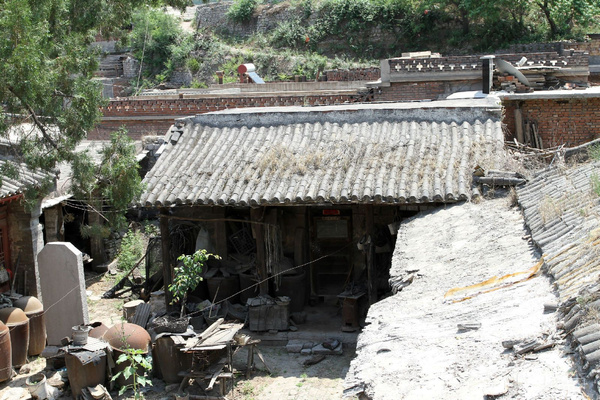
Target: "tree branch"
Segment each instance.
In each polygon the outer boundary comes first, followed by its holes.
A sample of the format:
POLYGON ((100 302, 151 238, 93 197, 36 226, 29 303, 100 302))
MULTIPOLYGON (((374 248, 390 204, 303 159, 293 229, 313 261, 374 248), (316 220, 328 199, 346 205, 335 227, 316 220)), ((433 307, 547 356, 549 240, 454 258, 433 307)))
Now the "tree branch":
POLYGON ((9 86, 8 88, 11 93, 26 107, 33 119, 35 124, 38 128, 43 136, 57 151, 60 150, 56 143, 47 132, 44 125, 39 120, 35 112, 30 105, 26 102, 15 92, 13 88, 9 86))

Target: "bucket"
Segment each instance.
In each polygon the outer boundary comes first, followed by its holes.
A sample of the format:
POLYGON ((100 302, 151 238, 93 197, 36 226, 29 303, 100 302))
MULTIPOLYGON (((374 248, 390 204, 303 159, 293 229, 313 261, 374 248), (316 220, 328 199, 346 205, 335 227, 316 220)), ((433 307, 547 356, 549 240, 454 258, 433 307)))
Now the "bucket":
POLYGON ((276 296, 287 296, 291 298, 291 301, 289 307, 290 312, 300 312, 303 310, 306 299, 305 272, 303 269, 300 274, 288 275, 282 275, 279 289, 274 292, 276 296))
POLYGON ((240 298, 240 304, 246 305, 247 299, 252 298, 257 296, 259 292, 258 289, 257 280, 255 276, 250 274, 239 273, 240 291, 241 289, 240 298))
POLYGON ((26 385, 32 397, 38 399, 42 400, 47 399, 48 395, 47 394, 46 377, 43 373, 38 373, 27 377, 26 381, 26 385))
POLYGON ((154 371, 158 370, 163 379, 167 384, 176 383, 180 383, 182 379, 178 372, 185 371, 191 368, 192 362, 192 353, 185 353, 180 351, 181 346, 177 346, 173 341, 169 335, 156 340, 153 351, 154 371))
POLYGON ((87 325, 72 326, 72 337, 74 346, 83 346, 87 344, 89 333, 91 327, 87 325))
POLYGON ((239 303, 239 294, 238 294, 240 287, 238 275, 233 275, 228 277, 216 276, 206 279, 208 287, 209 299, 212 302, 217 302, 229 298, 230 303, 239 303), (228 297, 233 296, 232 299, 228 297))

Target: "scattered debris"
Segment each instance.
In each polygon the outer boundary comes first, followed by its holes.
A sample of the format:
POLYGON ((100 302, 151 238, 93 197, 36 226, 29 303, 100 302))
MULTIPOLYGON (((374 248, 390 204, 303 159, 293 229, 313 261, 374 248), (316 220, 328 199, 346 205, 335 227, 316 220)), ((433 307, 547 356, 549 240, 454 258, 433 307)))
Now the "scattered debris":
POLYGON ((407 286, 411 284, 415 278, 421 276, 420 274, 417 274, 418 270, 414 270, 410 271, 407 270, 405 274, 400 275, 396 277, 392 277, 388 280, 391 287, 393 295, 401 291, 407 286))
POLYGON ((457 324, 457 328, 459 332, 463 331, 478 330, 480 327, 481 329, 481 323, 463 323, 461 324, 457 324))
POLYGON ((326 356, 321 354, 316 354, 318 355, 314 355, 309 358, 305 360, 304 360, 302 364, 305 366, 309 366, 314 365, 322 361, 326 358, 326 356))

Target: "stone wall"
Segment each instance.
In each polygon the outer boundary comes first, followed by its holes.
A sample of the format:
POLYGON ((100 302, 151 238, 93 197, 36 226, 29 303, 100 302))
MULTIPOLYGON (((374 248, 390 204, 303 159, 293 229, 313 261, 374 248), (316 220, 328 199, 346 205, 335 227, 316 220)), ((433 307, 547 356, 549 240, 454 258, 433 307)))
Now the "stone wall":
POLYGON ((563 145, 570 147, 582 144, 600 137, 600 97, 580 98, 570 98, 566 97, 561 99, 504 100, 505 114, 503 121, 508 129, 507 140, 513 140, 516 134, 514 112, 518 105, 521 109, 523 121, 530 121, 535 122, 545 148, 563 145))
POLYGON ((245 37, 249 36, 257 32, 265 33, 275 28, 279 24, 301 16, 302 10, 290 6, 286 3, 261 5, 256 8, 254 15, 248 22, 241 23, 230 20, 226 14, 232 3, 230 0, 221 2, 198 5, 196 15, 196 22, 201 30, 202 28, 221 33, 226 33, 230 35, 245 37))

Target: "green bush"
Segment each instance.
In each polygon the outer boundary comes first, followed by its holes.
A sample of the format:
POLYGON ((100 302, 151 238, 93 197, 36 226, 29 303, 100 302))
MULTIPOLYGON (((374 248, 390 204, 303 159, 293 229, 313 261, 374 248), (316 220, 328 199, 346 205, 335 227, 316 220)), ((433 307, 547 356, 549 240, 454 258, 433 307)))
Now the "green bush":
POLYGON ((199 70, 200 68, 200 64, 196 58, 191 58, 187 60, 186 65, 192 74, 196 74, 199 70))
POLYGON ((144 254, 144 237, 142 233, 130 228, 127 233, 123 236, 118 254, 119 266, 123 271, 130 271, 144 254))
POLYGON ((257 0, 234 0, 227 12, 227 16, 234 21, 242 23, 244 22, 248 22, 251 18, 258 3, 257 0))

